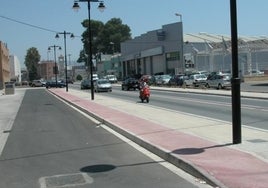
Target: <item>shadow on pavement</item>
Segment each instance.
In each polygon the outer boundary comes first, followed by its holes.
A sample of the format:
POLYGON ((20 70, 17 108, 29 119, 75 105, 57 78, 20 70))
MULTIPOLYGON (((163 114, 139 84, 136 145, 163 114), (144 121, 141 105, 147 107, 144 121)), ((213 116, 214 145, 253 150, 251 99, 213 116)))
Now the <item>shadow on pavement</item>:
POLYGON ((220 147, 224 147, 232 145, 231 143, 227 143, 229 144, 217 145, 212 146, 201 148, 185 148, 179 149, 172 151, 172 153, 182 155, 193 155, 198 154, 203 152, 207 149, 217 148, 220 147))

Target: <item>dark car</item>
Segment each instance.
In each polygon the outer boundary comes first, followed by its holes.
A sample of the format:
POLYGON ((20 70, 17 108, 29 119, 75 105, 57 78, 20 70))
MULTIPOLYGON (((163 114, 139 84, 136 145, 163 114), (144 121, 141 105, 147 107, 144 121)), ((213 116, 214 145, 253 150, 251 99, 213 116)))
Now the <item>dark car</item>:
POLYGON ((133 78, 128 78, 123 81, 121 86, 122 90, 128 90, 132 89, 134 90, 139 89, 139 81, 137 79, 133 78))
POLYGON ((57 82, 53 80, 51 81, 47 81, 46 84, 46 88, 56 87, 61 88, 66 87, 66 85, 63 81, 59 81, 56 83, 57 82))
POLYGON ((152 85, 155 83, 155 77, 152 75, 144 75, 140 77, 139 82, 140 83, 143 81, 147 82, 147 84, 152 85))
POLYGON ((168 85, 181 86, 182 86, 184 82, 183 83, 185 76, 184 74, 176 74, 178 75, 173 75, 169 81, 168 85))
POLYGON ((81 90, 84 89, 90 89, 91 87, 91 80, 87 79, 83 79, 85 80, 82 80, 80 86, 81 90))

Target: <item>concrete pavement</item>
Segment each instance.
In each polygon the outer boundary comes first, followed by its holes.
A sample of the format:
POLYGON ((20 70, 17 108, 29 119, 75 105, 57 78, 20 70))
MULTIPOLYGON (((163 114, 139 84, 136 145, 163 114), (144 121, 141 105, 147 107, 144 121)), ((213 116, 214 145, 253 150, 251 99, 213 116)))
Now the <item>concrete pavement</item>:
MULTIPOLYGON (((231 125, 227 122, 220 121, 204 117, 195 116, 180 112, 169 111, 165 109, 156 108, 140 103, 134 103, 113 99, 95 94, 95 100, 91 102, 90 92, 83 92, 69 88, 68 94, 64 88, 52 89, 47 90, 94 117, 102 123, 107 125, 113 129, 166 160, 185 170, 189 173, 199 178, 216 187, 242 188, 264 188, 268 187, 268 132, 243 126, 242 131, 243 138, 242 144, 234 145, 231 144, 231 125), (251 142, 253 139, 260 142, 251 142)), ((2 105, 4 101, 16 106, 23 97, 23 90, 17 93, 17 88, 15 95, 7 96, 0 96, 1 105, 0 110, 7 107, 2 105)), ((226 95, 230 95, 230 91, 200 90, 196 90, 177 88, 165 88, 172 91, 191 92, 197 92, 215 94, 220 93, 226 95)), ((268 99, 268 93, 262 93, 242 92, 240 96, 268 99)), ((2 133, 6 129, 1 128, 1 135, 8 133, 2 133)), ((2 123, 6 116, 0 116, 2 123)), ((13 112, 12 117, 17 114, 13 112)), ((0 123, 0 128, 4 126, 0 123)))

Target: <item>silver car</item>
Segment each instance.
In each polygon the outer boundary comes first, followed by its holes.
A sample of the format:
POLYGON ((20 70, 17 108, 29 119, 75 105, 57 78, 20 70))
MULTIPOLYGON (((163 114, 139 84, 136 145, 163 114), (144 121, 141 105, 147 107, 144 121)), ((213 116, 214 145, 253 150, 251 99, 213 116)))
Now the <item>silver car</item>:
POLYGON ((109 80, 105 79, 99 79, 95 81, 94 84, 94 91, 97 92, 105 91, 108 92, 112 92, 112 85, 109 80))
POLYGON ((204 85, 206 84, 207 76, 203 74, 194 74, 192 75, 191 75, 188 77, 189 78, 184 80, 184 84, 187 86, 196 86, 194 87, 204 85))
POLYGON ((210 88, 211 87, 219 89, 227 88, 231 87, 231 74, 216 74, 212 76, 207 79, 206 83, 206 87, 210 88))

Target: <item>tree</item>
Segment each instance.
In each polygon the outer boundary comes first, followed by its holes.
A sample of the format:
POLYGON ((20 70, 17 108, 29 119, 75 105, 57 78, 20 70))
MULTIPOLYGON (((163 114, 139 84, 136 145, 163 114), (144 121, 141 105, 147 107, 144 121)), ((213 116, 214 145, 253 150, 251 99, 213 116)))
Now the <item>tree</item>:
MULTIPOLYGON (((101 21, 91 20, 92 52, 93 55, 96 55, 100 53, 107 54, 111 54, 115 52, 121 52, 120 47, 120 43, 126 40, 131 39, 130 28, 126 25, 122 24, 122 23, 121 19, 117 18, 113 18, 110 20, 105 24, 104 25, 101 21)), ((87 62, 87 57, 89 57, 85 54, 89 54, 89 42, 88 37, 89 39, 88 24, 89 24, 88 20, 84 20, 81 24, 86 29, 82 35, 82 41, 84 45, 84 50, 80 51, 80 56, 77 62, 87 62)))
POLYGON ((79 74, 78 76, 77 74, 76 80, 80 81, 84 78, 79 74))
POLYGON ((121 52, 120 45, 120 43, 130 39, 131 38, 130 29, 127 25, 122 24, 122 23, 121 19, 117 18, 113 18, 110 20, 105 24, 103 29, 100 35, 101 42, 104 48, 102 53, 106 53, 111 54, 115 52, 121 52))
POLYGON ((26 66, 29 73, 29 80, 31 81, 38 78, 37 70, 38 62, 39 62, 41 57, 37 49, 38 48, 32 47, 27 50, 27 53, 25 57, 25 66, 26 66))

